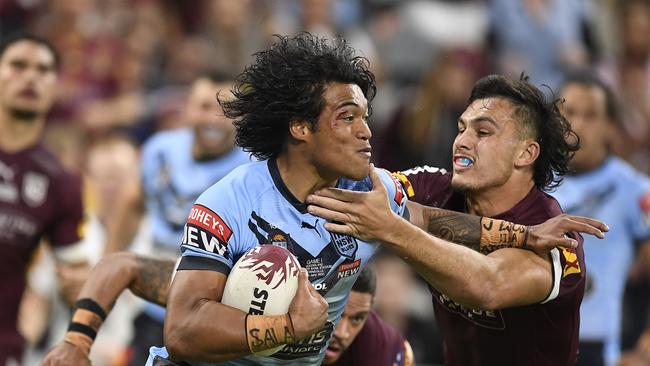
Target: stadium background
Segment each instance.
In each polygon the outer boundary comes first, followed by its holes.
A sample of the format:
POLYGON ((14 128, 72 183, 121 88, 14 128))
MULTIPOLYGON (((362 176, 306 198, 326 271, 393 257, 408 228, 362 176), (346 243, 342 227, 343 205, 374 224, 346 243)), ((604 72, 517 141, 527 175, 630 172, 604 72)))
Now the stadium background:
MULTIPOLYGON (((251 60, 250 55, 270 43, 273 34, 293 34, 302 30, 329 36, 341 34, 369 60, 379 82, 370 125, 373 131, 373 158, 376 164, 394 171, 424 164, 448 168, 451 161, 451 144, 456 132, 455 121, 463 109, 474 80, 493 71, 517 78, 524 70, 536 85, 545 85, 550 96, 568 70, 583 68, 594 70, 619 94, 623 112, 612 147, 614 152, 648 174, 650 170, 650 2, 645 0, 464 0, 275 0, 1 0, 0 5, 0 38, 22 30, 44 35, 56 45, 62 57, 58 104, 49 116, 45 139, 69 168, 85 176, 87 211, 110 210, 101 203, 117 199, 138 181, 137 156, 127 153, 114 155, 112 159, 88 159, 87 151, 116 132, 133 140, 137 147, 156 131, 183 126, 182 107, 190 81, 205 72, 215 72, 235 76, 251 60)), ((388 255, 377 259, 380 276, 376 306, 384 319, 402 330, 413 344, 419 364, 436 364, 440 356, 428 292, 403 263, 388 255)), ((626 305, 623 342, 624 349, 633 347, 646 322, 648 285, 641 269, 631 278, 626 305)), ((50 311, 48 307, 36 307, 27 326, 31 339, 39 342, 32 359, 38 359, 38 350, 47 348, 47 317, 65 326, 69 313, 59 304, 59 310, 50 311)), ((120 347, 128 343, 130 319, 127 313, 113 336, 115 340, 95 364, 119 365, 125 357, 120 347)), ((32 285, 36 293, 48 300, 56 291, 56 283, 39 279, 47 276, 47 252, 35 261, 32 285)), ((103 242, 96 240, 96 256, 100 256, 103 242)))

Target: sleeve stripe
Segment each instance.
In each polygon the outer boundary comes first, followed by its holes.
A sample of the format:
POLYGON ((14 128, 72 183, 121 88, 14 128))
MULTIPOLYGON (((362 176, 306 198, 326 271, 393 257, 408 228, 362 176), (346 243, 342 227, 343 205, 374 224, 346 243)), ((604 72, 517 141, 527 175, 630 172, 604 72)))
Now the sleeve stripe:
POLYGON ((191 256, 183 256, 178 264, 177 271, 184 270, 209 270, 219 272, 228 275, 230 271, 230 267, 224 263, 218 260, 205 257, 191 256))
POLYGON ((560 254, 558 248, 553 248, 550 252, 551 259, 552 263, 552 271, 553 283, 549 295, 540 303, 543 304, 555 299, 559 294, 560 285, 563 272, 562 269, 562 265, 560 259, 560 254))

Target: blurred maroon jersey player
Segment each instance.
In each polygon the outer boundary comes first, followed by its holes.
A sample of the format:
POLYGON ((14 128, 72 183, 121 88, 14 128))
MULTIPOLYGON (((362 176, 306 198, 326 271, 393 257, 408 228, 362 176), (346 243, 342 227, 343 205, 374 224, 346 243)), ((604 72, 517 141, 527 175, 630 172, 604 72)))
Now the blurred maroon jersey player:
MULTIPOLYGON (((552 290, 544 301, 536 304, 491 311, 473 310, 460 305, 434 289, 432 293, 435 316, 444 338, 446 365, 495 365, 511 359, 507 364, 517 364, 523 360, 535 365, 565 365, 574 363, 577 354, 579 323, 579 309, 585 287, 585 265, 583 255, 582 237, 576 234, 579 245, 576 249, 557 248, 551 251, 554 281, 552 290)), ((465 211, 465 198, 463 194, 454 191, 451 186, 451 174, 438 168, 420 167, 396 174, 403 183, 410 200, 426 205, 458 211, 465 211)), ((555 199, 534 187, 527 196, 509 210, 494 217, 524 225, 536 225, 562 213, 560 206, 555 199)))
POLYGON ((7 349, 22 343, 17 335, 15 325, 17 318, 19 304, 25 285, 25 274, 27 265, 42 236, 46 236, 58 254, 66 251, 70 245, 80 242, 79 227, 82 217, 82 210, 79 179, 66 172, 56 158, 41 146, 41 144, 17 153, 6 153, 0 149, 0 247, 2 251, 0 258, 0 316, 0 355, 7 349))
MULTIPOLYGON (((347 349, 343 348, 337 335, 338 326, 330 342, 330 345, 327 351, 324 363, 325 365, 342 366, 372 366, 376 365, 399 366, 408 366, 414 364, 412 351, 409 343, 396 329, 385 323, 381 319, 374 311, 370 311, 363 326, 347 349), (334 352, 340 356, 334 363, 327 363, 334 352)), ((351 292, 351 299, 355 292, 351 292)))
POLYGON ((79 179, 66 172, 56 158, 41 145, 40 138, 46 114, 52 104, 56 85, 57 58, 54 49, 45 41, 33 36, 22 36, 4 41, 0 46, 0 274, 0 365, 21 363, 24 341, 17 330, 18 309, 26 282, 27 264, 43 236, 51 243, 58 265, 83 264, 86 258, 80 239, 79 230, 82 219, 82 208, 79 179))
POLYGON ((398 331, 382 321, 378 315, 371 310, 376 290, 376 277, 373 265, 369 265, 364 268, 354 284, 340 321, 335 328, 331 338, 323 361, 323 365, 348 366, 372 366, 377 365, 400 366, 412 366, 414 363, 412 351, 410 345, 398 331))

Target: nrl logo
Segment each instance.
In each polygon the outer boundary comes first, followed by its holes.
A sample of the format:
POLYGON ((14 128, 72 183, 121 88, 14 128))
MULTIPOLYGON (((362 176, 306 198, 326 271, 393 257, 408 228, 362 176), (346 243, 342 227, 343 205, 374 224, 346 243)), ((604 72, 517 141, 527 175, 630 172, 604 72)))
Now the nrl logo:
POLYGON ((33 172, 28 172, 23 176, 22 194, 25 202, 32 207, 37 207, 44 203, 47 193, 49 182, 48 178, 44 175, 33 172))
POLYGON ((351 236, 338 234, 336 233, 331 233, 332 243, 338 254, 342 256, 352 260, 355 258, 356 252, 358 248, 358 244, 355 238, 351 236))

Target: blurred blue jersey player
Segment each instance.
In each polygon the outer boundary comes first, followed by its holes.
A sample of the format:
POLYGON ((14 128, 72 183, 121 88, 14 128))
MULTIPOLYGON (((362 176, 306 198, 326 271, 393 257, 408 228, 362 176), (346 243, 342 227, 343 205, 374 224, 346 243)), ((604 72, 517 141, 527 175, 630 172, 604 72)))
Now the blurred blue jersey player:
MULTIPOLYGON (((148 139, 142 148, 141 163, 141 190, 124 203, 120 210, 119 224, 109 228, 108 252, 122 249, 132 234, 128 229, 134 227, 133 223, 139 221, 134 218, 143 204, 151 223, 153 243, 152 253, 159 257, 175 259, 180 256, 179 243, 182 237, 185 221, 193 203, 203 191, 242 164, 250 162, 250 155, 234 145, 234 127, 231 120, 224 117, 217 101, 217 94, 222 99, 228 97, 233 84, 215 75, 198 78, 192 85, 184 111, 186 128, 159 132, 148 139)), ((163 330, 164 308, 149 302, 135 321, 135 334, 132 346, 134 354, 130 365, 143 365, 148 355, 148 348, 151 343, 162 342, 163 330)))
POLYGON ((626 280, 637 250, 646 251, 650 249, 650 180, 620 159, 608 154, 607 137, 612 133, 611 124, 617 117, 615 99, 606 86, 592 75, 576 74, 568 77, 561 89, 561 97, 565 99, 562 110, 581 140, 581 148, 576 154, 572 162, 573 174, 566 176, 564 182, 553 195, 567 213, 593 217, 607 222, 611 229, 605 240, 600 242, 591 237, 585 237, 585 255, 590 271, 581 310, 580 343, 579 365, 614 365, 619 357, 623 294, 626 280))

